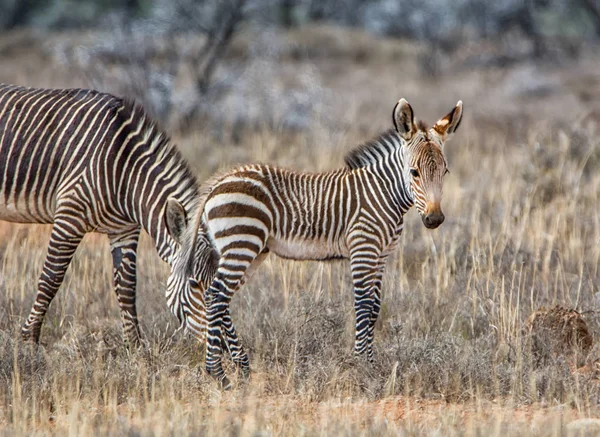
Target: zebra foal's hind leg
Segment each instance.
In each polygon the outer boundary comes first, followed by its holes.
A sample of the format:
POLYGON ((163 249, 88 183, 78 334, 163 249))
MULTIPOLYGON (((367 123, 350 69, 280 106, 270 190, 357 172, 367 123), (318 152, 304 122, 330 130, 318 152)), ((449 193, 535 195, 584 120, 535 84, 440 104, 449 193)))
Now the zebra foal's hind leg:
POLYGON ((63 281, 67 269, 77 248, 86 232, 80 228, 80 224, 75 218, 57 216, 51 233, 46 257, 38 284, 38 290, 35 301, 28 317, 21 331, 23 340, 38 343, 43 322, 47 311, 51 302, 63 281))
POLYGON ((207 291, 207 320, 208 324, 207 337, 206 369, 209 374, 219 380, 224 389, 230 388, 231 384, 222 367, 222 349, 225 341, 230 350, 233 357, 237 356, 236 362, 241 364, 242 369, 249 367, 247 355, 239 342, 232 348, 232 340, 237 340, 237 335, 229 313, 229 305, 234 293, 238 290, 245 281, 246 273, 249 268, 255 261, 261 248, 252 257, 246 249, 242 255, 236 250, 235 243, 222 253, 216 275, 207 291))
MULTIPOLYGON (((237 334, 231 318, 229 309, 228 307, 223 319, 222 331, 226 339, 227 347, 232 357, 232 360, 241 371, 244 377, 249 377, 250 373, 249 363, 249 359, 237 334)), ((241 280, 238 288, 243 287, 257 269, 264 261, 268 255, 268 251, 263 251, 252 261, 246 270, 244 276, 241 280)))
POLYGON ((117 234, 109 235, 111 252, 113 263, 113 275, 114 287, 120 309, 123 326, 123 330, 125 341, 130 345, 136 347, 140 345, 141 336, 136 308, 136 263, 138 242, 140 233, 139 227, 127 231, 121 234, 117 234))
POLYGON ((238 336, 232 321, 229 309, 225 312, 222 325, 222 332, 226 339, 226 344, 233 361, 241 371, 244 377, 248 377, 250 373, 249 363, 249 359, 238 336))

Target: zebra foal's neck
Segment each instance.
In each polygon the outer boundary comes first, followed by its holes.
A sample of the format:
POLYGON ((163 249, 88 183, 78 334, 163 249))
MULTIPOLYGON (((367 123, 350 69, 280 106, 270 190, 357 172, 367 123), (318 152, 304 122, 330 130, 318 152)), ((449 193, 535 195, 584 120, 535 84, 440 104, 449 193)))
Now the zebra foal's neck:
POLYGON ((349 152, 344 159, 347 166, 359 179, 365 181, 362 185, 365 192, 371 195, 373 200, 384 201, 403 215, 413 206, 414 201, 405 176, 407 171, 402 151, 402 141, 395 130, 388 130, 375 139, 360 146, 349 152), (372 184, 367 183, 370 179, 374 179, 372 184))

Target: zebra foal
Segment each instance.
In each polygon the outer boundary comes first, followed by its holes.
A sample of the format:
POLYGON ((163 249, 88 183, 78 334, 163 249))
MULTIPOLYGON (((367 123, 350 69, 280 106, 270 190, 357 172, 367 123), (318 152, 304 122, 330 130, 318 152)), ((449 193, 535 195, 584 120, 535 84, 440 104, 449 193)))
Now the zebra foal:
MULTIPOLYGON (((177 202, 177 217, 193 216, 196 211, 199 194, 197 182, 179 152, 157 128, 140 107, 111 95, 85 89, 36 89, 0 84, 0 220, 22 223, 53 223, 47 254, 39 280, 36 299, 22 330, 23 339, 38 343, 44 317, 50 304, 62 282, 66 271, 79 243, 87 232, 101 232, 108 235, 112 254, 114 287, 120 308, 125 338, 130 344, 139 345, 140 333, 135 303, 136 283, 136 255, 139 235, 143 228, 152 237, 159 255, 165 262, 172 263, 177 244, 169 234, 166 225, 165 206, 169 198, 177 202)), ((189 328, 199 324, 186 308, 199 305, 187 287, 180 292, 179 306, 173 310, 189 328)), ((210 246, 200 238, 196 242, 201 258, 196 262, 199 269, 213 264, 210 246)), ((198 270, 193 273, 201 277, 208 274, 198 270)))
POLYGON ((205 185, 198 214, 188 223, 175 201, 170 201, 167 209, 172 219, 166 225, 182 246, 168 283, 167 295, 170 302, 177 301, 178 289, 191 274, 190 268, 203 250, 217 250, 218 264, 205 269, 205 274, 216 269, 214 277, 191 277, 188 284, 200 296, 205 288, 207 335, 206 371, 220 380, 224 387, 230 386, 221 363, 222 347, 227 347, 234 361, 246 373, 250 372, 248 358, 238 338, 229 313, 230 299, 270 251, 282 257, 299 260, 349 259, 355 299, 355 354, 365 354, 372 361, 374 328, 380 309, 382 278, 387 258, 396 247, 403 228, 403 216, 414 204, 427 228, 437 228, 444 220, 441 205, 443 177, 448 172, 443 143, 456 131, 462 116, 462 101, 430 129, 415 121, 412 107, 402 98, 394 108, 392 116, 394 128, 350 152, 345 158, 346 168, 323 173, 302 173, 266 165, 247 165, 217 176, 205 185), (214 249, 198 248, 196 241, 206 241, 206 235, 214 249))

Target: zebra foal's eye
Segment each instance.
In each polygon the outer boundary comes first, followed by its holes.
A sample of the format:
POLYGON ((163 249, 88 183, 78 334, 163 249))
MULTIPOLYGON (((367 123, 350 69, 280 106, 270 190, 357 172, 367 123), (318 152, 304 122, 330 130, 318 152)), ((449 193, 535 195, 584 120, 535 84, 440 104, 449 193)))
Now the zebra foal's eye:
POLYGON ((419 177, 419 174, 418 170, 414 169, 410 169, 410 174, 414 177, 416 178, 419 177))
POLYGON ((444 175, 445 175, 449 173, 450 173, 449 169, 446 169, 444 175))

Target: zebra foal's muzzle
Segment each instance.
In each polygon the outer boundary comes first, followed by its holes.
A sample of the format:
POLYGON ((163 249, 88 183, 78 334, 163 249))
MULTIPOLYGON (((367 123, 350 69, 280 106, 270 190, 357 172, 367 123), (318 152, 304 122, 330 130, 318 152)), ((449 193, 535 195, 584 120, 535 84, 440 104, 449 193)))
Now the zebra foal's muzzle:
POLYGON ((438 227, 444 222, 445 218, 444 214, 440 212, 438 213, 432 213, 424 215, 422 217, 423 224, 428 228, 430 229, 434 229, 438 227))
POLYGON ((442 211, 439 203, 430 202, 427 206, 426 210, 422 217, 423 224, 429 229, 435 229, 441 225, 444 221, 445 217, 442 211))

